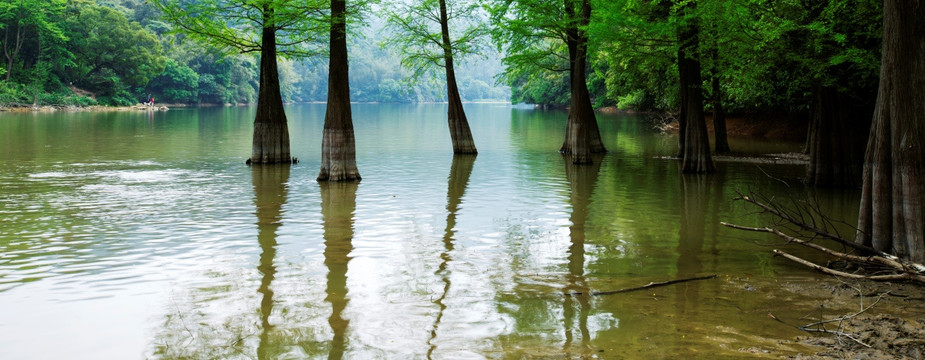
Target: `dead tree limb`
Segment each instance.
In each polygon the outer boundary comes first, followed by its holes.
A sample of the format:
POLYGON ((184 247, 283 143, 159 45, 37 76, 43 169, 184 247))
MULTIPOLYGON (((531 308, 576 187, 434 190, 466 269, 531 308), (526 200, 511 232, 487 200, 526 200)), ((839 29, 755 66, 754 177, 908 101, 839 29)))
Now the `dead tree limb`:
POLYGON ((900 261, 894 256, 885 257, 880 255, 861 256, 849 254, 833 250, 817 244, 788 235, 776 229, 766 227, 762 228, 745 227, 743 226, 721 222, 722 225, 732 228, 741 230, 772 233, 784 239, 789 243, 794 243, 802 245, 848 261, 859 263, 878 263, 894 270, 916 274, 923 273, 900 261))
POLYGON ((777 217, 802 229, 823 237, 834 240, 842 244, 862 251, 874 253, 879 252, 871 247, 847 241, 837 235, 825 230, 806 223, 803 219, 798 219, 784 212, 773 206, 760 202, 749 196, 739 193, 738 197, 733 199, 745 201, 754 205, 777 217))
MULTIPOLYGON (((680 283, 692 281, 716 278, 716 273, 711 275, 703 276, 679 279, 660 282, 651 282, 645 285, 640 286, 609 291, 599 291, 589 292, 588 295, 594 296, 615 294, 635 291, 658 287, 680 283)), ((567 295, 576 296, 584 295, 584 292, 573 292, 567 295)))
POLYGON ((773 249, 774 254, 821 272, 826 274, 848 278, 857 279, 866 279, 876 281, 910 281, 925 285, 925 276, 905 272, 896 274, 884 275, 866 275, 850 273, 827 268, 779 250, 773 249))
MULTIPOLYGON (((774 254, 829 275, 855 279, 866 279, 876 281, 904 281, 925 285, 925 265, 915 263, 869 247, 846 240, 816 225, 815 215, 822 215, 818 209, 800 209, 789 211, 775 204, 766 204, 740 192, 736 199, 748 202, 756 206, 801 230, 823 238, 831 240, 857 251, 861 254, 850 254, 830 249, 816 243, 798 238, 771 227, 748 227, 722 222, 721 224, 728 227, 741 230, 763 232, 774 234, 790 243, 795 243, 853 263, 875 265, 887 268, 894 273, 885 275, 866 275, 835 270, 814 263, 777 249, 773 250, 774 254), (810 217, 812 224, 807 222, 806 216, 810 217)), ((825 228, 827 219, 823 219, 823 225, 825 228)))

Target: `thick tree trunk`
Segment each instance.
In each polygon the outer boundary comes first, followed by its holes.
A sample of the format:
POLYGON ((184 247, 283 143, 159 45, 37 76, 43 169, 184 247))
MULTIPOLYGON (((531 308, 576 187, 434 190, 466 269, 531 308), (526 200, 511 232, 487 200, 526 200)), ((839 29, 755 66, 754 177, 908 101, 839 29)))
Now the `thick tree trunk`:
POLYGON ((346 40, 346 0, 331 0, 331 21, 328 93, 328 98, 323 133, 321 169, 317 181, 357 181, 361 179, 356 162, 355 140, 350 103, 347 49, 346 40))
POLYGON ((579 26, 587 25, 590 20, 591 7, 588 0, 581 0, 581 12, 576 13, 571 0, 565 0, 565 11, 571 25, 567 31, 567 44, 570 61, 571 100, 565 139, 560 151, 564 154, 569 154, 573 163, 578 164, 591 163, 590 153, 603 153, 607 151, 601 139, 599 130, 586 82, 587 35, 579 26), (577 15, 579 20, 575 21, 577 15))
POLYGON ((925 197, 925 105, 925 22, 925 0, 885 0, 884 6, 883 44, 879 90, 864 164, 862 196, 858 224, 857 242, 919 262, 925 261, 925 197))
POLYGON ((709 139, 704 116, 702 87, 701 68, 698 51, 699 36, 698 25, 691 19, 692 23, 684 25, 679 29, 679 44, 678 65, 681 91, 682 109, 679 124, 684 125, 680 129, 679 144, 681 150, 682 172, 689 173, 710 173, 715 171, 710 151, 709 139))
MULTIPOLYGON (((252 154, 247 163, 251 164, 290 163, 291 159, 288 126, 280 91, 277 61, 275 27, 268 19, 265 23, 262 33, 258 101, 254 125, 252 148, 252 154)), ((273 10, 265 9, 265 19, 269 17, 273 10)))
POLYGON ((349 303, 347 281, 348 265, 351 259, 350 254, 353 249, 352 242, 354 234, 353 217, 356 206, 356 193, 358 186, 358 182, 324 182, 320 184, 321 200, 321 210, 323 219, 324 257, 324 263, 328 271, 327 278, 325 301, 331 304, 332 310, 328 321, 333 333, 329 355, 329 359, 342 359, 346 350, 349 319, 343 316, 343 311, 349 303))
POLYGON ((870 128, 871 109, 865 109, 861 106, 856 106, 834 87, 817 86, 814 90, 814 98, 811 123, 808 136, 808 148, 810 156, 810 162, 807 168, 806 182, 813 186, 850 187, 860 184, 863 165, 863 145, 870 128))
POLYGON ((476 154, 477 152, 466 116, 458 89, 456 80, 448 22, 448 17, 446 4, 446 0, 439 0, 441 14, 440 14, 443 48, 447 82, 448 112, 448 123, 453 146, 454 154, 476 154))

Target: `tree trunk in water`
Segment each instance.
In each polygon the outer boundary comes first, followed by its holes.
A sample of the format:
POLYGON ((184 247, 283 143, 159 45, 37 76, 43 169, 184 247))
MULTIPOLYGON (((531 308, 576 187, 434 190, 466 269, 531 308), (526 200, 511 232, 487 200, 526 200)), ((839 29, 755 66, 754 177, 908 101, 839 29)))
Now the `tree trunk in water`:
POLYGON ((571 99, 569 115, 567 121, 565 141, 559 151, 564 154, 570 154, 572 163, 579 164, 591 163, 590 153, 605 153, 606 149, 603 144, 587 86, 585 73, 587 53, 587 35, 578 25, 587 25, 590 18, 591 8, 588 0, 581 0, 581 9, 580 14, 576 14, 571 0, 565 0, 565 9, 566 15, 570 20, 575 20, 577 15, 581 15, 577 22, 573 21, 566 32, 568 36, 567 43, 570 61, 571 99))
POLYGON ((698 27, 697 23, 690 23, 682 26, 679 30, 679 44, 678 65, 681 91, 682 109, 679 124, 684 126, 678 130, 683 134, 679 136, 679 144, 681 148, 682 172, 687 173, 710 173, 715 171, 710 151, 709 139, 704 116, 701 71, 701 65, 698 59, 698 44, 699 40, 698 27))
POLYGON ((813 186, 850 187, 860 184, 863 165, 863 146, 865 137, 869 132, 872 109, 856 106, 834 87, 815 86, 811 123, 808 136, 808 148, 810 156, 810 162, 807 168, 806 182, 813 186))
POLYGON ((452 53, 452 46, 449 33, 446 0, 440 0, 440 15, 445 66, 446 70, 448 98, 448 123, 453 146, 454 154, 476 154, 477 152, 463 106, 456 82, 454 65, 452 53))
POLYGON ((323 134, 322 153, 322 161, 318 181, 356 181, 361 179, 356 162, 355 140, 350 103, 348 65, 346 38, 346 0, 331 0, 331 21, 328 96, 323 134))
POLYGON ((870 136, 865 157, 862 195, 856 241, 919 262, 925 261, 925 214, 923 210, 925 190, 925 147, 925 77, 925 26, 921 21, 925 16, 925 2, 921 0, 885 0, 884 5, 883 45, 879 88, 870 136))
POLYGON ((719 80, 715 74, 712 79, 712 84, 713 96, 712 100, 715 150, 716 153, 727 153, 731 152, 728 142, 727 136, 726 119, 726 115, 722 103, 722 98, 719 80))
POLYGON ((262 32, 258 101, 254 125, 252 148, 252 154, 247 163, 254 164, 291 163, 291 159, 288 126, 280 91, 277 61, 275 29, 269 19, 272 10, 265 8, 265 23, 262 32))

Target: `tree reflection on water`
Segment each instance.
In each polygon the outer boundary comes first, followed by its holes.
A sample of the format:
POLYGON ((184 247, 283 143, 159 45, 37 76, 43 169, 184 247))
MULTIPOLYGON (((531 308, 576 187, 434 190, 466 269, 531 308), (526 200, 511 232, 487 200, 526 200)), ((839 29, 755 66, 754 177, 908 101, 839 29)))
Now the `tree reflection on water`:
POLYGON ((328 270, 326 296, 325 300, 331 304, 332 312, 328 320, 329 325, 334 332, 328 359, 342 359, 347 345, 346 336, 349 320, 344 318, 342 314, 349 301, 347 294, 347 275, 350 253, 353 249, 352 243, 354 232, 353 224, 356 205, 356 194, 358 182, 319 182, 321 189, 321 209, 323 217, 324 257, 324 263, 328 270))

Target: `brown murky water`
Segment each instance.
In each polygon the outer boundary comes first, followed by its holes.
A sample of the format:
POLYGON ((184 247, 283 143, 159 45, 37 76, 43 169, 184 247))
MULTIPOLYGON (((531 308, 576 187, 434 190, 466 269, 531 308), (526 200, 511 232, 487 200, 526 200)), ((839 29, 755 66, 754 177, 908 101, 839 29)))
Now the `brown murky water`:
MULTIPOLYGON (((413 359, 550 358, 734 358, 759 355, 778 357, 812 350, 789 341, 801 332, 768 318, 769 311, 782 318, 797 319, 825 300, 802 298, 781 285, 811 286, 824 278, 770 256, 771 237, 723 228, 720 220, 756 226, 770 221, 745 204, 731 201, 738 191, 756 191, 783 199, 813 199, 834 216, 855 219, 858 195, 855 190, 816 192, 800 184, 801 166, 718 163, 719 173, 709 176, 679 175, 676 161, 661 158, 674 152, 676 138, 655 133, 641 117, 599 115, 602 136, 610 152, 590 166, 572 167, 557 152, 563 138, 565 113, 471 103, 467 108, 479 156, 453 158, 442 105, 354 105, 358 161, 363 180, 358 184, 321 184, 317 182, 324 105, 303 105, 288 107, 293 153, 302 162, 293 166, 247 167, 253 108, 178 109, 167 112, 0 114, 0 312, 0 359, 246 358, 413 359), (606 291, 710 273, 718 278, 608 296, 567 295, 573 292, 606 291)), ((794 152, 801 145, 732 139, 734 149, 745 153, 794 152)))

